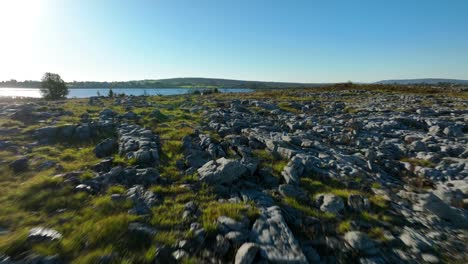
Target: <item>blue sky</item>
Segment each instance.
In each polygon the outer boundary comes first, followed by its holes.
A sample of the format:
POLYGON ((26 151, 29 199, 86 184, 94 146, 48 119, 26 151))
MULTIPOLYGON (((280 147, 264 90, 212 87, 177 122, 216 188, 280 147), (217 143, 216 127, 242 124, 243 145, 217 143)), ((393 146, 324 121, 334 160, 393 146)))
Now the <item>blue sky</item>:
POLYGON ((39 79, 45 71, 58 72, 66 81, 81 80, 120 80, 153 79, 176 77, 209 77, 273 81, 316 82, 334 82, 347 81, 366 82, 384 79, 434 77, 468 79, 468 0, 394 0, 390 1, 360 0, 329 0, 325 1, 299 0, 284 1, 276 0, 241 0, 231 1, 209 0, 79 0, 5 0, 0 3, 0 34, 7 37, 0 40, 0 79, 39 79))

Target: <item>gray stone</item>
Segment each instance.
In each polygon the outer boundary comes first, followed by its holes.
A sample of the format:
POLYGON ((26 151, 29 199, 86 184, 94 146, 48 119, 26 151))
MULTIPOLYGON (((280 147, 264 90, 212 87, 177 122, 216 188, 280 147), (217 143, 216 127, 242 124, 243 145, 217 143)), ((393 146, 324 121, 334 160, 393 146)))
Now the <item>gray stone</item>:
POLYGON ((348 246, 353 250, 366 254, 370 255, 378 253, 377 252, 377 251, 375 243, 365 234, 361 232, 357 231, 349 231, 351 232, 347 232, 344 236, 344 239, 348 246))
POLYGON ((298 243, 285 221, 278 206, 274 206, 268 208, 263 211, 252 227, 251 238, 259 247, 261 256, 264 260, 275 263, 307 263, 306 257, 298 243))
POLYGON ((304 171, 304 166, 302 163, 301 159, 296 156, 291 159, 291 161, 284 168, 282 172, 282 176, 283 176, 287 184, 299 184, 300 182, 300 178, 302 175, 304 171))
POLYGON ((18 159, 17 159, 13 161, 9 164, 9 167, 15 172, 20 172, 24 171, 28 169, 28 159, 27 157, 23 157, 18 159))
POLYGON ((233 219, 226 216, 221 216, 217 218, 218 228, 222 233, 227 233, 231 231, 241 231, 246 230, 246 226, 245 223, 237 221, 233 219))
POLYGON ((50 241, 55 240, 59 240, 63 237, 62 236, 58 231, 51 229, 50 229, 43 227, 35 227, 30 229, 28 237, 29 240, 38 241, 43 241, 45 240, 50 241))
POLYGON ((59 129, 58 127, 52 126, 46 126, 48 127, 44 127, 36 129, 33 135, 40 140, 43 139, 52 139, 57 136, 59 129))
POLYGON ((281 184, 278 189, 281 195, 282 195, 285 197, 291 197, 302 201, 306 201, 309 200, 307 193, 301 189, 301 188, 294 185, 288 184, 281 184))
POLYGON ((309 263, 320 263, 320 256, 314 248, 310 246, 303 246, 303 248, 302 249, 309 263))
POLYGON ((197 170, 200 176, 200 180, 212 184, 229 184, 235 181, 247 172, 247 168, 238 160, 234 160, 230 159, 221 158, 215 161, 210 161, 197 170))
POLYGON ((229 231, 225 236, 226 239, 231 242, 231 244, 235 247, 237 247, 241 245, 245 242, 246 242, 248 237, 245 233, 238 231, 229 231))
POLYGON ((95 147, 94 152, 96 156, 96 157, 101 158, 108 156, 109 156, 117 150, 117 142, 116 140, 111 138, 107 138, 101 142, 95 147))
POLYGON ((140 117, 137 114, 131 111, 130 111, 126 113, 121 116, 123 119, 134 120, 138 119, 140 117))
POLYGON ((341 212, 344 208, 344 204, 342 199, 338 196, 331 194, 322 194, 317 197, 317 202, 320 207, 320 211, 327 212, 336 214, 341 212))
POLYGON ((348 206, 353 210, 359 212, 366 210, 368 210, 370 206, 370 202, 369 202, 368 198, 361 196, 363 195, 351 194, 348 198, 348 206))
POLYGON ((186 251, 182 249, 179 249, 175 251, 172 254, 172 256, 175 260, 180 262, 181 261, 184 259, 188 258, 189 256, 189 255, 186 251))
POLYGON ((259 250, 259 246, 253 243, 244 243, 238 250, 236 254, 234 263, 237 264, 252 264, 259 250))
POLYGON ((443 131, 443 133, 449 137, 462 137, 464 134, 461 127, 459 126, 447 126, 443 131))
POLYGON ((435 215, 450 222, 455 226, 462 228, 468 228, 468 219, 466 215, 460 210, 450 206, 443 201, 438 197, 432 193, 430 193, 425 197, 421 199, 421 205, 424 209, 429 211, 435 215))
POLYGON ((439 258, 434 255, 426 253, 421 254, 421 256, 425 262, 433 264, 432 263, 433 263, 436 264, 434 263, 438 263, 440 262, 439 258))
POLYGON ((429 240, 417 231, 409 227, 405 227, 401 235, 400 236, 400 240, 407 246, 421 251, 425 251, 431 249, 432 245, 431 241, 429 240))
POLYGON ((154 162, 151 152, 148 150, 139 150, 135 152, 134 153, 134 157, 137 165, 138 164, 150 164, 153 162, 154 162))
POLYGON ((230 244, 228 240, 223 236, 218 234, 216 237, 215 245, 214 248, 217 255, 221 256, 225 256, 228 252, 230 248, 230 244))
POLYGON ((57 162, 49 160, 43 162, 37 166, 37 170, 42 171, 42 170, 46 170, 52 168, 57 165, 57 162))

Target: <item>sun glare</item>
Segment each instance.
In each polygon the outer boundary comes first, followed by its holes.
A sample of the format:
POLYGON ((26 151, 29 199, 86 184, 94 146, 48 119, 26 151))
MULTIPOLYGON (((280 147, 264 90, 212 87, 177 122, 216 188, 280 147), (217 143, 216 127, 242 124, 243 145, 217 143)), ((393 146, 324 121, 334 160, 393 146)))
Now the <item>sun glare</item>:
POLYGON ((35 40, 40 33, 41 21, 43 17, 46 3, 46 0, 0 0, 0 34, 1 38, 0 45, 0 71, 5 74, 10 74, 15 77, 14 72, 22 69, 29 73, 31 70, 31 58, 35 57, 36 49, 35 40))
POLYGON ((5 32, 9 37, 14 36, 26 33, 30 33, 30 30, 34 28, 38 18, 41 13, 44 2, 43 0, 2 0, 0 3, 0 31, 4 37, 5 32))

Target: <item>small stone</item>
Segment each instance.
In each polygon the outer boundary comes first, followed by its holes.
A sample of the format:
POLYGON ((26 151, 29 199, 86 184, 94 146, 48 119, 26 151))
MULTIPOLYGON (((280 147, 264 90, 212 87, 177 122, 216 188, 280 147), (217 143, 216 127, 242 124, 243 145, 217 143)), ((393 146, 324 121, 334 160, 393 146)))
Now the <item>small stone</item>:
POLYGON ((439 258, 438 258, 435 256, 431 254, 423 253, 421 256, 424 261, 428 263, 438 263, 440 262, 439 258))
POLYGON ((182 249, 179 249, 175 251, 172 254, 172 256, 175 260, 180 261, 184 259, 189 257, 189 255, 186 251, 182 249))
POLYGON ((55 240, 59 240, 63 237, 62 236, 58 231, 51 229, 50 229, 43 227, 37 227, 30 229, 28 237, 28 239, 36 241, 41 241, 48 240, 50 241, 55 240))

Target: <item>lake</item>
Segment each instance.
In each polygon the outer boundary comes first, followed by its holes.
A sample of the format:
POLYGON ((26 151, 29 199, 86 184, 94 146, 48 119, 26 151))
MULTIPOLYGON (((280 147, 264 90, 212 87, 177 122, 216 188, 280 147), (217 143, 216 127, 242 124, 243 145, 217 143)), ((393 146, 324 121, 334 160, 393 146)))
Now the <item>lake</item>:
MULTIPOLYGON (((137 96, 146 94, 149 95, 177 95, 186 94, 195 89, 188 88, 159 88, 137 89, 117 88, 119 89, 112 89, 115 94, 121 94, 132 95, 137 96)), ((41 96, 40 92, 38 88, 0 88, 0 97, 25 97, 40 98, 41 96)), ((88 89, 70 89, 70 94, 69 92, 68 98, 85 98, 98 95, 98 91, 102 95, 107 95, 109 90, 110 89, 103 89, 90 88, 88 89)), ((220 88, 219 91, 223 93, 239 93, 252 92, 252 89, 242 88, 220 88)))

